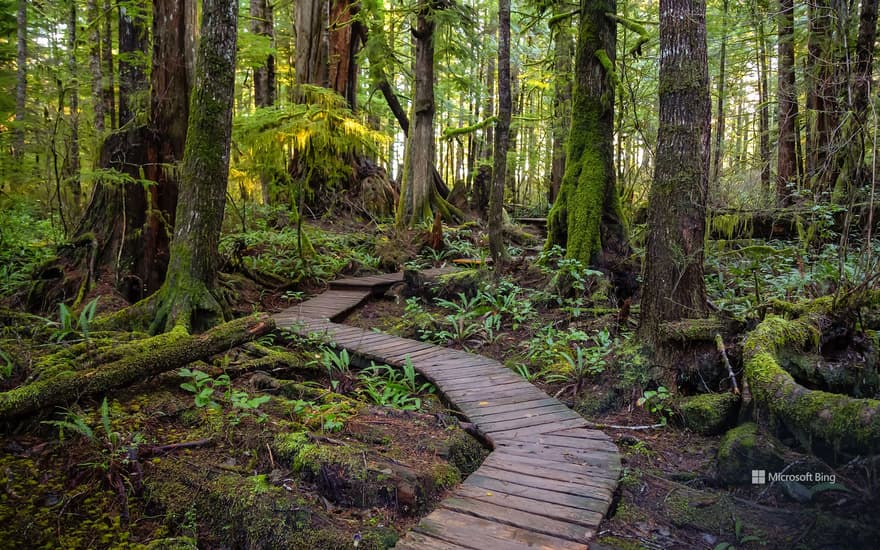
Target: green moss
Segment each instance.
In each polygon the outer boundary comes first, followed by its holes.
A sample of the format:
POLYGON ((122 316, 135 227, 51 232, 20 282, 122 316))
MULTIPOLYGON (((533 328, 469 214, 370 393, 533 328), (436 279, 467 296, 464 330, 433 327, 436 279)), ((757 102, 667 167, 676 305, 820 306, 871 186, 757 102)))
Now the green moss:
POLYGON ((718 394, 702 394, 682 399, 678 406, 686 427, 698 433, 705 435, 712 435, 720 433, 735 422, 739 408, 740 396, 730 393, 720 393, 718 394))
POLYGON ((874 453, 880 451, 880 401, 872 399, 855 399, 848 396, 809 390, 800 385, 780 365, 776 356, 784 345, 799 348, 809 344, 817 345, 819 337, 819 328, 824 312, 830 310, 831 302, 825 299, 797 308, 802 316, 794 320, 787 320, 777 316, 769 317, 747 336, 744 346, 745 372, 755 399, 788 427, 806 447, 823 454, 835 455, 839 452, 874 453))
POLYGON ((450 464, 440 464, 434 467, 432 475, 435 486, 440 489, 444 489, 453 486, 461 481, 461 474, 457 468, 450 464))
POLYGON ((448 455, 447 459, 450 464, 454 466, 463 478, 476 471, 488 455, 489 451, 484 447, 474 438, 462 430, 456 430, 450 438, 448 455))
POLYGON ((734 505, 730 498, 725 495, 701 500, 682 491, 678 491, 673 493, 666 499, 664 512, 672 523, 679 527, 693 527, 711 533, 720 534, 734 532, 734 505))

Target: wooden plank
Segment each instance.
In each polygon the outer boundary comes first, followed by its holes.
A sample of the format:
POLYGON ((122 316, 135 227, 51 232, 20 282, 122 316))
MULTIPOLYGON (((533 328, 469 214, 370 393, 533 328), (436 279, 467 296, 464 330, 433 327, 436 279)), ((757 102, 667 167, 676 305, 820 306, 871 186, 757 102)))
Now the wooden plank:
POLYGON ((580 426, 584 426, 585 422, 581 417, 558 421, 551 424, 539 425, 519 428, 503 429, 493 428, 489 430, 482 430, 494 441, 495 436, 503 439, 515 438, 522 435, 526 435, 544 433, 551 431, 559 426, 571 427, 580 426))
POLYGON ((620 459, 618 454, 603 452, 590 452, 574 449, 543 446, 528 446, 511 441, 505 441, 493 440, 496 449, 503 448, 506 454, 529 456, 550 460, 563 461, 598 468, 604 468, 610 472, 620 469, 620 459))
POLYGON ((506 456, 500 453, 493 453, 483 462, 484 466, 513 473, 567 482, 576 483, 586 486, 609 490, 610 495, 616 485, 616 480, 592 476, 586 473, 565 472, 529 463, 513 460, 510 455, 506 456))
POLYGON ((606 479, 617 482, 618 476, 616 472, 611 472, 604 468, 593 467, 582 464, 570 462, 562 460, 554 460, 533 455, 527 456, 507 453, 504 447, 497 449, 486 458, 484 463, 489 464, 494 464, 496 460, 520 463, 529 467, 556 470, 562 472, 593 476, 606 479))
POLYGON ((449 510, 439 509, 425 518, 415 527, 415 531, 451 542, 470 545, 485 550, 587 550, 587 545, 547 535, 449 510))
POLYGON ((473 418, 484 416, 488 416, 496 414, 501 414, 523 410, 538 408, 552 405, 554 406, 562 404, 558 400, 548 397, 544 398, 512 404, 500 405, 494 406, 484 405, 474 408, 473 418))
POLYGON ((534 395, 519 395, 499 397, 497 396, 486 396, 482 398, 470 398, 467 400, 456 400, 455 405, 464 412, 467 410, 479 410, 485 407, 491 407, 503 405, 510 405, 539 400, 546 398, 546 394, 539 392, 534 395))
POLYGON ((583 439, 597 439, 610 441, 610 437, 599 429, 579 428, 573 428, 558 431, 553 434, 555 436, 583 439))
POLYGON ((460 487, 474 487, 481 490, 492 492, 498 492, 537 501, 565 506, 591 512, 595 512, 604 515, 610 505, 610 499, 587 497, 527 486, 483 476, 476 472, 470 476, 460 487))
POLYGON ((421 550, 425 549, 430 550, 480 550, 476 547, 472 546, 465 546, 445 541, 420 533, 413 531, 409 531, 403 538, 399 540, 393 548, 396 550, 421 550))
POLYGON ((443 387, 450 391, 460 391, 475 390, 486 388, 494 388, 500 391, 504 391, 513 387, 532 387, 531 385, 525 384, 519 379, 511 378, 502 376, 503 373, 471 377, 465 381, 455 379, 451 380, 442 381, 443 387))
POLYGON ((617 446, 608 439, 592 439, 562 438, 554 435, 557 432, 552 432, 545 435, 531 436, 527 436, 523 441, 533 441, 537 443, 558 447, 562 447, 593 451, 604 451, 614 453, 618 452, 617 446))
POLYGON ((493 491, 470 485, 461 485, 454 490, 454 495, 490 503, 500 506, 581 525, 586 527, 595 528, 600 524, 603 516, 598 512, 571 507, 561 504, 551 503, 511 494, 500 491, 493 491))
POLYGON ((515 419, 500 421, 472 420, 482 432, 489 434, 501 431, 522 429, 537 426, 545 426, 548 430, 552 430, 554 424, 565 421, 582 419, 575 413, 569 409, 561 411, 554 411, 544 415, 534 416, 522 416, 515 419))
POLYGON ((522 401, 532 399, 537 399, 545 395, 533 388, 516 388, 511 390, 497 391, 477 390, 479 391, 455 390, 443 393, 457 406, 467 405, 472 403, 495 402, 499 404, 504 404, 506 400, 518 400, 522 401))
POLYGON ((495 522, 501 523, 535 532, 576 542, 585 542, 594 535, 594 531, 590 528, 575 524, 496 505, 492 503, 466 498, 452 497, 443 500, 440 505, 441 508, 474 516, 495 522))
POLYGON ((468 417, 472 422, 494 422, 539 416, 557 412, 562 412, 571 409, 559 402, 548 402, 536 407, 530 407, 526 406, 513 410, 508 410, 496 413, 491 412, 488 414, 475 414, 468 417))
POLYGON ((579 482, 554 480, 534 475, 523 474, 483 465, 475 472, 482 476, 527 487, 546 490, 605 501, 610 501, 612 497, 612 491, 604 486, 585 485, 579 482))

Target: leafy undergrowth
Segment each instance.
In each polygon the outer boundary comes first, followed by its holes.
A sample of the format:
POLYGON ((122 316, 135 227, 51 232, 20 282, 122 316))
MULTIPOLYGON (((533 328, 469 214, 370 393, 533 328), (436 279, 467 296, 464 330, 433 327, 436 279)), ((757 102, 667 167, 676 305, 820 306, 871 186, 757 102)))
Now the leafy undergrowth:
MULTIPOLYGON (((352 548, 386 549, 449 488, 478 466, 486 451, 447 415, 427 386, 410 371, 399 372, 380 366, 357 372, 344 354, 316 340, 285 339, 281 348, 265 340, 129 388, 99 402, 87 401, 17 427, 1 439, 0 480, 6 489, 0 496, 0 546, 7 548, 352 548)), ((76 335, 66 335, 68 344, 76 344, 76 335)))

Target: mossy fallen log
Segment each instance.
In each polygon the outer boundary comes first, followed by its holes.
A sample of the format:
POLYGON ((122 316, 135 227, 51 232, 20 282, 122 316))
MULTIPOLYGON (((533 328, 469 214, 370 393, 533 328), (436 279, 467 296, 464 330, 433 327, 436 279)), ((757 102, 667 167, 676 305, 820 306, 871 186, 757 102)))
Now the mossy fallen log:
POLYGON ((68 370, 0 394, 0 420, 9 420, 50 407, 71 402, 81 397, 97 394, 119 388, 227 350, 272 331, 276 325, 269 315, 259 314, 224 323, 202 334, 191 335, 181 328, 149 338, 127 343, 120 346, 117 360, 85 370, 68 370))
POLYGON ((801 314, 791 320, 778 316, 770 316, 747 335, 744 345, 745 374, 756 403, 784 425, 807 448, 814 452, 834 458, 840 453, 874 454, 880 451, 880 399, 863 399, 806 388, 797 382, 780 364, 779 356, 784 348, 815 348, 820 342, 822 328, 831 314, 834 303, 830 298, 823 298, 789 310, 801 314))

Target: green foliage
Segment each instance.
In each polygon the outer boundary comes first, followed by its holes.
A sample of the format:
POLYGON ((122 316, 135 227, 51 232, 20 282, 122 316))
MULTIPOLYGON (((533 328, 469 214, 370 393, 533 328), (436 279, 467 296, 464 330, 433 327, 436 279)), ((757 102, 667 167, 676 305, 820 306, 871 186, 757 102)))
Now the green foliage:
POLYGON ((76 339, 89 340, 91 324, 96 313, 96 309, 99 298, 95 298, 88 303, 81 311, 78 317, 75 317, 71 310, 63 303, 59 304, 59 322, 49 322, 54 328, 50 336, 51 341, 59 343, 66 340, 70 341, 72 336, 76 339))
POLYGON ((567 384, 556 394, 558 395, 569 390, 575 395, 579 393, 587 379, 592 376, 597 376, 605 371, 606 363, 606 357, 610 352, 613 342, 607 330, 602 330, 593 336, 594 346, 586 347, 578 345, 574 347, 574 355, 570 350, 558 351, 557 359, 562 364, 560 369, 558 363, 546 369, 543 375, 544 380, 549 383, 562 383, 567 384))
POLYGON ((661 424, 665 425, 674 412, 670 405, 672 397, 672 395, 665 386, 660 386, 655 390, 646 390, 641 398, 638 399, 637 405, 644 408, 653 415, 659 418, 661 424))
MULTIPOLYGON (((196 407, 220 411, 224 407, 218 400, 229 405, 232 409, 227 416, 227 420, 232 427, 239 424, 243 418, 248 416, 262 405, 270 400, 270 396, 251 396, 247 392, 235 389, 232 385, 230 377, 225 373, 213 378, 202 371, 182 368, 178 371, 178 375, 191 380, 180 384, 181 388, 193 394, 196 407)), ((264 413, 257 417, 257 421, 263 421, 267 418, 264 413)))
POLYGON ((418 384, 414 367, 407 356, 403 369, 399 369, 386 365, 379 365, 373 364, 361 372, 358 377, 362 385, 360 391, 379 405, 404 410, 420 410, 423 402, 418 395, 435 392, 434 388, 429 382, 418 384))
POLYGON ((4 196, 0 201, 0 297, 7 296, 23 289, 30 281, 32 273, 36 267, 46 262, 52 257, 54 244, 58 243, 61 237, 61 230, 54 225, 53 221, 23 200, 7 200, 4 196))

